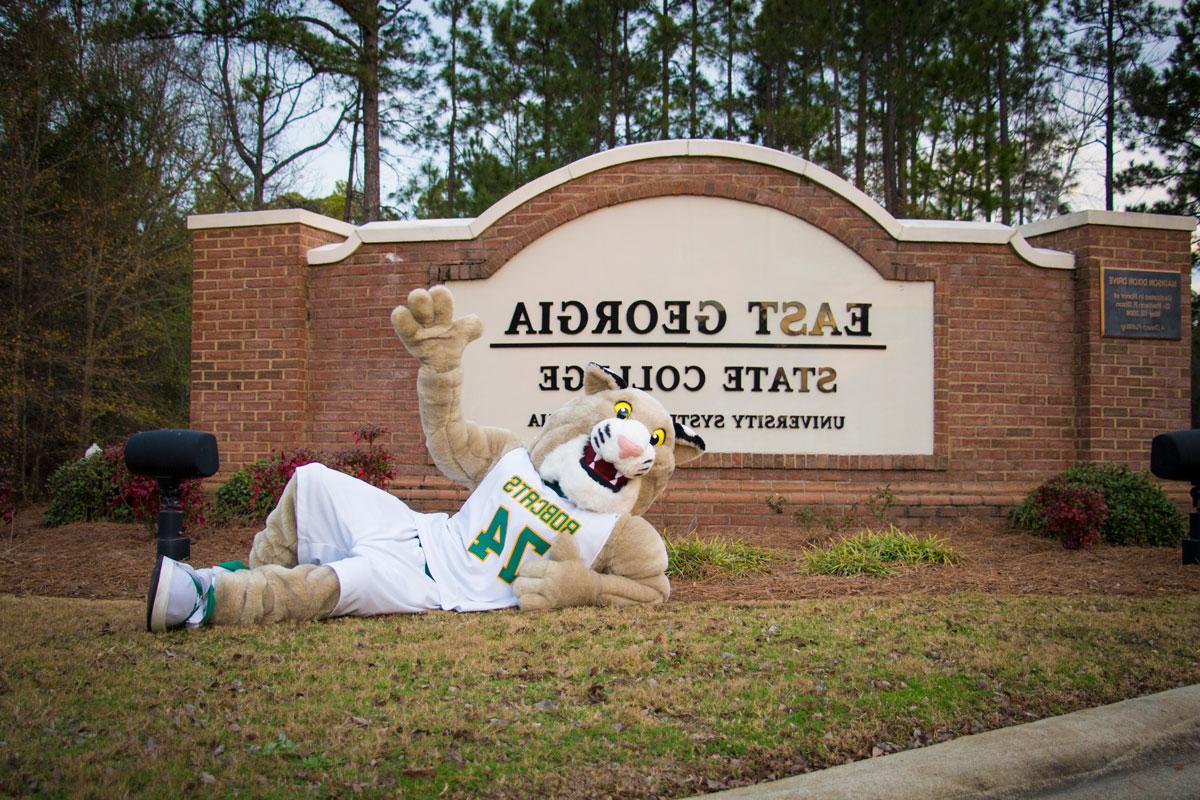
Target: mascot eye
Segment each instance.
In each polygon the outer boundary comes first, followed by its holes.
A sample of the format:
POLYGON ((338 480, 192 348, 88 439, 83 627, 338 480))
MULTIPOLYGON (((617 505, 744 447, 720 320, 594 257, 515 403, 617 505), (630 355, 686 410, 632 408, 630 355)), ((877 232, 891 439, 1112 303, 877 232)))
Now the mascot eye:
POLYGON ((615 414, 618 419, 625 419, 631 416, 632 412, 632 408, 631 404, 625 401, 618 401, 614 406, 614 410, 615 414))
POLYGON ((656 447, 664 442, 666 437, 665 431, 661 428, 659 428, 652 433, 650 439, 651 445, 656 447))

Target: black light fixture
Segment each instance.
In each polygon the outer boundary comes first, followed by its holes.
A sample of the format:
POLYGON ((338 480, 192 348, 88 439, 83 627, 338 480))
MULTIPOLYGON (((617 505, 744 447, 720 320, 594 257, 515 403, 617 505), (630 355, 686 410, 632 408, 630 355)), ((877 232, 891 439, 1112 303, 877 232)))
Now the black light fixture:
POLYGON ((1184 540, 1182 547, 1182 560, 1184 564, 1200 564, 1200 430, 1193 429, 1159 434, 1151 442, 1151 472, 1162 479, 1188 481, 1192 483, 1191 496, 1194 507, 1190 517, 1188 538, 1184 540))
POLYGON ((219 469, 219 462, 216 438, 212 434, 190 430, 162 429, 138 433, 128 439, 125 446, 125 463, 132 473, 156 479, 160 492, 160 507, 157 526, 157 553, 176 560, 184 560, 190 557, 190 542, 183 534, 183 513, 180 503, 181 485, 182 481, 209 477, 219 469))

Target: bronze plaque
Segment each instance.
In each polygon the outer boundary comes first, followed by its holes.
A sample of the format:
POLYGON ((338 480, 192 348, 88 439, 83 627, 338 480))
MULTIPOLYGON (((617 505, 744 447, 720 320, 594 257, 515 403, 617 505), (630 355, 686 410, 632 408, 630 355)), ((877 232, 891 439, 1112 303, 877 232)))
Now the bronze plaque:
POLYGON ((1102 334, 1107 337, 1181 339, 1181 273, 1144 270, 1105 268, 1101 270, 1102 292, 1101 323, 1102 334))

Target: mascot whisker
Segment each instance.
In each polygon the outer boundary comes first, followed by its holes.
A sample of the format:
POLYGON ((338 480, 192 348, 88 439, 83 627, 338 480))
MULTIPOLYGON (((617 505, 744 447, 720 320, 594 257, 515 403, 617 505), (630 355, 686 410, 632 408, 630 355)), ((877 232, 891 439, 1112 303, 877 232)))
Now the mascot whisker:
POLYGON ((200 569, 160 556, 152 575, 147 602, 147 628, 154 631, 211 624, 248 624, 435 610, 475 611, 515 607, 532 610, 581 605, 660 603, 668 600, 667 555, 660 533, 641 516, 665 487, 676 466, 700 456, 705 444, 692 430, 675 423, 656 398, 626 386, 617 375, 594 363, 586 369, 583 391, 550 416, 534 442, 525 448, 513 433, 463 419, 461 354, 482 332, 482 323, 474 315, 455 319, 452 293, 441 287, 414 290, 390 317, 397 335, 420 364, 417 383, 420 418, 430 454, 441 472, 472 492, 457 514, 417 513, 388 492, 316 463, 298 468, 251 546, 248 569, 239 563, 200 569))

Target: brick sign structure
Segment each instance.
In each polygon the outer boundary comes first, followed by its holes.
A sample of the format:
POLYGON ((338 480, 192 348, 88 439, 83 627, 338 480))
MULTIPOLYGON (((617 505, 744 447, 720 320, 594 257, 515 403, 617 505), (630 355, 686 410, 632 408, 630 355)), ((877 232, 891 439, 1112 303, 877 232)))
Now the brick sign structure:
POLYGON ((486 336, 467 351, 467 406, 470 417, 532 434, 577 383, 578 366, 591 359, 619 368, 710 439, 712 453, 680 471, 649 517, 674 532, 792 524, 804 508, 858 506, 887 490, 896 516, 910 521, 1002 512, 1034 484, 1078 460, 1118 461, 1145 469, 1152 435, 1190 426, 1190 337, 1104 334, 1105 271, 1122 270, 1154 290, 1178 286, 1178 304, 1153 301, 1181 319, 1163 330, 1188 332, 1191 218, 1086 211, 1018 228, 989 223, 897 220, 850 184, 804 160, 764 148, 726 142, 670 141, 621 148, 585 159, 527 184, 476 219, 377 223, 356 227, 300 210, 193 216, 194 275, 191 425, 218 435, 225 472, 285 448, 345 449, 356 426, 372 422, 388 429, 384 443, 401 457, 395 492, 421 510, 453 510, 466 494, 436 473, 424 449, 415 403, 415 366, 389 328, 389 312, 413 287, 449 283, 462 311, 481 315, 486 336))

